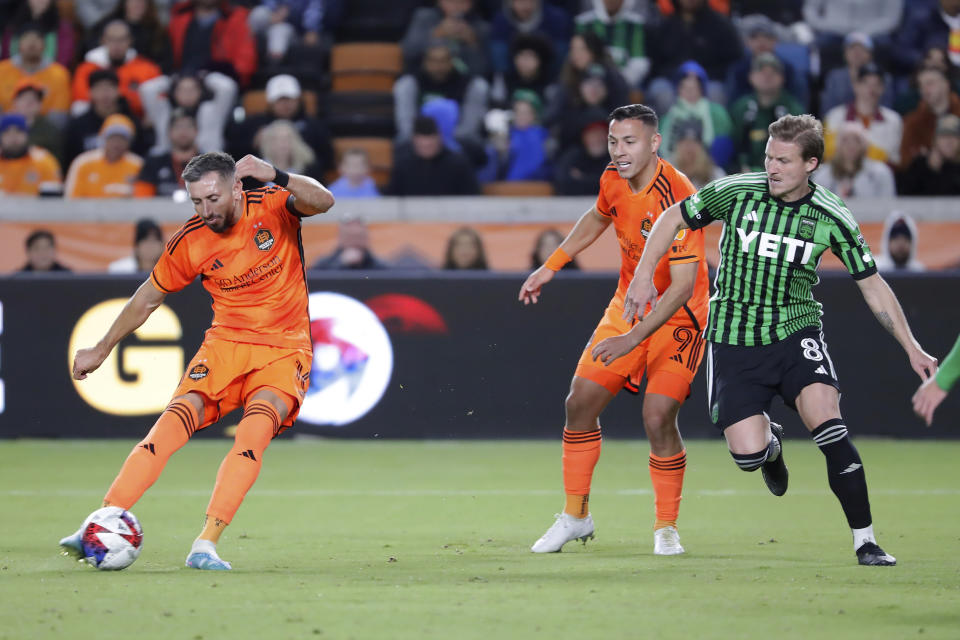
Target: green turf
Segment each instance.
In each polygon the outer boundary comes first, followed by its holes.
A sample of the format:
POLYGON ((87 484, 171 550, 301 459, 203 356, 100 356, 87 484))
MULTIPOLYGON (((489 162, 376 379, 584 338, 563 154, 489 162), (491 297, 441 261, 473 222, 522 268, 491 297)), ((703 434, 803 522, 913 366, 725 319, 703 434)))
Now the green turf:
POLYGON ((0 441, 0 639, 42 638, 207 639, 262 638, 760 638, 776 640, 794 638, 959 638, 960 630, 960 443, 860 440, 881 544, 900 559, 897 568, 857 567, 840 509, 825 483, 823 458, 810 441, 788 438, 786 453, 791 472, 790 491, 780 500, 766 493, 760 475, 738 472, 720 440, 688 442, 689 465, 680 522, 685 556, 666 558, 652 556, 652 505, 644 442, 608 441, 595 479, 592 506, 598 537, 585 547, 571 543, 562 554, 534 555, 528 549, 562 505, 558 443, 281 441, 269 449, 261 477, 219 546, 236 569, 226 574, 184 569, 183 559, 198 529, 217 468, 228 442, 193 441, 173 458, 162 478, 133 510, 146 528, 143 556, 129 569, 120 573, 99 572, 58 555, 56 543, 95 508, 132 442, 0 441))

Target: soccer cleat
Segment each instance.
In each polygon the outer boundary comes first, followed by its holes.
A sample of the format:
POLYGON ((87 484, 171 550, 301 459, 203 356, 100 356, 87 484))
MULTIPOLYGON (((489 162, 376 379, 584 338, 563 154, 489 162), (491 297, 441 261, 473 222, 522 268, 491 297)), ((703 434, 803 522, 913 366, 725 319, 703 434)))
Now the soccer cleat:
POLYGON ((556 515, 556 522, 548 529, 544 535, 533 544, 531 551, 535 553, 544 553, 559 552, 566 543, 572 540, 579 540, 586 544, 587 540, 594 538, 594 525, 591 514, 581 519, 572 516, 566 513, 556 515))
POLYGON ((865 542, 856 552, 859 565, 874 566, 896 566, 896 558, 888 554, 874 542, 865 542))
POLYGON ((231 570, 232 567, 230 563, 220 558, 216 552, 215 544, 207 540, 196 540, 193 545, 190 553, 187 557, 185 563, 187 567, 203 570, 231 570))
POLYGON ((654 538, 655 542, 654 549, 654 554, 667 556, 672 555, 678 555, 686 552, 680 543, 679 533, 674 526, 665 526, 654 531, 654 538))
POLYGON ((784 462, 783 443, 783 428, 778 424, 770 421, 770 429, 773 436, 777 441, 779 452, 775 460, 767 460, 761 467, 762 475, 767 486, 773 495, 777 496, 781 496, 786 493, 788 485, 788 469, 784 462))
POLYGON ((82 558, 82 529, 69 536, 65 537, 60 540, 59 544, 62 549, 61 554, 66 555, 82 558))

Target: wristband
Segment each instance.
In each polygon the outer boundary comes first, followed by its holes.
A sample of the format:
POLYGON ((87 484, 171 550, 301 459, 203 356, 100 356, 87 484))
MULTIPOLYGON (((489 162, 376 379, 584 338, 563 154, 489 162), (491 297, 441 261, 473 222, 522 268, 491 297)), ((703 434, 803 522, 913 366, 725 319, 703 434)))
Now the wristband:
POLYGON ((289 180, 289 174, 283 171, 278 168, 274 167, 275 171, 275 178, 273 179, 273 183, 281 187, 287 187, 289 180))
POLYGON ((544 264, 545 267, 555 272, 560 270, 573 259, 561 248, 559 246, 550 256, 544 264))

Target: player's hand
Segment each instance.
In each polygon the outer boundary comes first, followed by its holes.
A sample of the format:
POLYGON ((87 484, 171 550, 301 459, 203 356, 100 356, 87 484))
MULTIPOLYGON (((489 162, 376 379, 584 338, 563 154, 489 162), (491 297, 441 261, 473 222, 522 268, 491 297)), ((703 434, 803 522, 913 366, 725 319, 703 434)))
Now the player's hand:
POLYGON ((932 424, 933 414, 938 405, 945 399, 948 393, 940 388, 933 375, 924 381, 912 398, 913 409, 916 414, 925 420, 928 427, 932 424))
POLYGON ((245 177, 251 177, 261 182, 272 182, 276 176, 276 169, 269 163, 255 156, 248 154, 239 160, 236 165, 236 175, 237 179, 241 179, 245 177))
POLYGON ((916 373, 920 376, 921 380, 927 380, 936 373, 938 364, 937 359, 929 355, 921 348, 918 346, 908 352, 911 366, 916 373))
POLYGON ((555 272, 545 266, 541 266, 529 275, 520 290, 518 299, 526 305, 533 303, 537 303, 543 285, 553 279, 555 272))
POLYGON ((634 318, 641 319, 647 304, 649 304, 652 311, 656 306, 658 293, 651 279, 640 278, 635 275, 629 286, 625 296, 623 318, 626 321, 632 323, 634 318))
POLYGON ((96 347, 78 350, 74 357, 72 373, 75 380, 82 380, 86 378, 88 374, 96 370, 106 358, 108 354, 104 354, 96 347))
POLYGON ((597 344, 593 349, 591 354, 594 361, 599 360, 606 366, 608 366, 621 357, 631 352, 638 344, 634 338, 629 333, 621 335, 609 337, 597 344))

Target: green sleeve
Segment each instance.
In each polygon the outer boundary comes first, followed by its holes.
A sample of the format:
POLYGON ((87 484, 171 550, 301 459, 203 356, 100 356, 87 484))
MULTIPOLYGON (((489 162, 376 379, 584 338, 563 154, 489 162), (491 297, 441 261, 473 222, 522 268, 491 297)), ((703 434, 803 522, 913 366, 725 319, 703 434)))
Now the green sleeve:
POLYGON ((957 340, 950 352, 940 365, 935 378, 938 386, 945 391, 949 391, 951 388, 960 377, 960 336, 959 334, 957 340))

